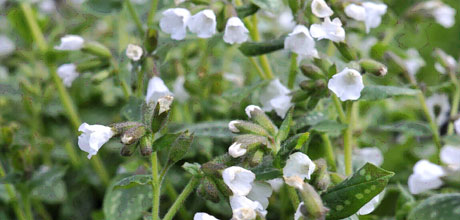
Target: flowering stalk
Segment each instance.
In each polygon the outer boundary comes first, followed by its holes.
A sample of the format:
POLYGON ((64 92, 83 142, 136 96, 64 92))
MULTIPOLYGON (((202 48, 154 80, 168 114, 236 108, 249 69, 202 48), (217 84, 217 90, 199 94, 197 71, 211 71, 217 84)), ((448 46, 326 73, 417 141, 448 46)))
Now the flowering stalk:
POLYGON ((339 118, 339 119, 342 123, 346 123, 347 120, 343 109, 340 101, 336 95, 335 94, 331 94, 332 99, 334 103, 335 108, 336 108, 339 118))
POLYGON ((154 22, 155 12, 156 14, 158 4, 158 0, 152 0, 151 3, 151 5, 147 20, 147 23, 148 27, 152 27, 154 22))
POLYGON ((164 220, 172 220, 175 215, 182 205, 183 203, 193 191, 195 187, 199 184, 200 181, 194 177, 192 177, 184 189, 175 201, 166 214, 163 219, 164 220))
MULTIPOLYGON (((263 55, 259 57, 260 62, 265 73, 268 79, 273 79, 274 77, 274 75, 271 68, 269 63, 268 58, 266 55, 263 55)), ((252 27, 253 27, 250 31, 251 38, 255 41, 260 41, 260 35, 257 26, 257 18, 255 13, 252 17, 252 27)))
POLYGON ((429 111, 428 107, 426 103, 426 99, 423 93, 420 91, 417 95, 417 97, 422 106, 422 109, 429 122, 429 125, 432 131, 433 135, 433 139, 435 143, 436 149, 436 161, 439 165, 440 161, 440 151, 442 147, 441 141, 440 139, 439 130, 438 126, 436 122, 431 115, 429 111))
POLYGON ((352 147, 353 139, 352 141, 353 123, 354 122, 353 115, 353 105, 356 103, 350 101, 346 103, 346 106, 347 120, 348 126, 346 130, 345 129, 344 140, 344 152, 345 170, 345 174, 347 175, 351 175, 352 173, 352 147))
POLYGON ((45 52, 46 51, 48 47, 45 39, 36 21, 33 16, 33 12, 32 9, 28 3, 21 3, 20 5, 21 9, 23 12, 26 19, 26 23, 27 23, 34 39, 34 40, 38 47, 41 52, 45 52))
POLYGON ((157 152, 153 152, 151 156, 152 172, 152 192, 153 196, 152 203, 152 220, 159 220, 159 213, 160 193, 160 185, 158 173, 158 163, 157 152))
POLYGON ((141 21, 130 0, 126 0, 125 2, 129 12, 133 20, 136 25, 136 27, 138 30, 141 36, 144 36, 144 29, 143 29, 141 21))
POLYGON ((327 163, 330 168, 331 171, 336 171, 335 157, 333 148, 331 144, 331 142, 328 135, 325 133, 321 134, 321 136, 324 143, 326 152, 326 157, 327 163))
POLYGON ((291 60, 289 72, 288 84, 288 88, 290 89, 293 89, 296 77, 298 70, 297 59, 298 55, 296 53, 292 53, 291 56, 291 60))

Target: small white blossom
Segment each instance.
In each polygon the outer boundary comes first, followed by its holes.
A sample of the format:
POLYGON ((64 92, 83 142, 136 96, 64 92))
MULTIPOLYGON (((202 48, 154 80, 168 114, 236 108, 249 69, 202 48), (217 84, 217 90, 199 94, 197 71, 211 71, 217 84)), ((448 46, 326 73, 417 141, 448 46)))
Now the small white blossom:
POLYGON ((298 207, 296 211, 294 216, 294 220, 299 220, 303 215, 301 211, 301 207, 304 205, 304 202, 301 202, 298 207))
POLYGON ((173 85, 173 91, 175 99, 182 103, 183 103, 188 100, 190 96, 186 90, 184 86, 185 82, 185 77, 183 76, 178 76, 173 85))
POLYGON ((143 49, 139 46, 133 44, 129 44, 127 47, 126 52, 126 56, 130 59, 134 61, 139 61, 143 54, 143 49))
POLYGON ((448 99, 447 95, 443 94, 433 94, 433 95, 428 98, 427 98, 426 102, 430 115, 434 118, 438 125, 441 125, 448 121, 449 116, 448 116, 450 108, 449 100, 448 99))
POLYGON ((404 64, 407 70, 410 75, 415 75, 421 67, 425 66, 425 62, 418 52, 418 50, 414 48, 411 48, 407 50, 407 52, 408 58, 404 60, 404 64))
POLYGON ((362 148, 356 151, 358 152, 356 153, 358 157, 359 158, 365 162, 368 162, 373 164, 377 166, 379 166, 383 163, 384 159, 382 153, 379 148, 375 147, 369 147, 365 148, 362 148))
POLYGON ((453 8, 445 4, 440 5, 440 6, 435 8, 432 12, 432 14, 437 22, 441 25, 446 28, 450 28, 455 24, 455 20, 456 10, 453 8))
POLYGON ((311 35, 313 38, 317 38, 319 40, 324 39, 328 39, 335 42, 341 42, 345 40, 345 31, 342 27, 342 23, 339 18, 336 18, 331 21, 329 17, 326 17, 323 22, 324 23, 319 24, 315 24, 311 25, 310 30, 311 35))
POLYGON ((259 202, 250 200, 244 196, 236 195, 230 197, 230 205, 232 209, 233 215, 232 220, 251 220, 256 219, 257 216, 266 217, 264 216, 268 213, 267 212, 262 206, 259 202))
POLYGON ((360 21, 364 21, 366 17, 366 12, 365 8, 359 5, 355 4, 350 4, 346 6, 345 10, 345 14, 349 17, 353 18, 355 20, 360 21))
POLYGON ((49 14, 55 11, 56 11, 56 6, 54 0, 42 0, 39 4, 39 8, 41 12, 49 14))
POLYGON ((263 111, 262 110, 259 106, 254 105, 250 105, 245 108, 245 112, 249 119, 250 117, 251 119, 251 112, 255 110, 263 111))
POLYGON ((432 163, 426 160, 422 160, 417 162, 413 168, 413 174, 410 175, 408 181, 409 191, 413 194, 418 194, 424 192, 428 190, 435 189, 439 188, 443 183, 440 178, 445 175, 445 172, 441 166, 432 163))
POLYGON ((244 42, 248 40, 248 35, 249 31, 248 30, 243 23, 240 18, 236 17, 232 17, 230 18, 229 18, 226 25, 224 34, 223 38, 226 43, 233 44, 237 43, 239 44, 244 42))
POLYGON ((155 103, 162 97, 166 96, 167 95, 172 95, 168 88, 165 84, 162 79, 156 76, 155 76, 150 79, 148 84, 146 97, 145 99, 146 103, 148 103, 152 101, 155 103))
POLYGON ((364 21, 366 26, 366 31, 368 34, 371 28, 375 28, 379 26, 381 22, 381 17, 385 14, 388 6, 382 3, 365 2, 361 5, 365 8, 366 12, 366 16, 364 21))
POLYGON ((193 220, 219 220, 213 216, 203 212, 198 212, 196 213, 195 214, 193 220))
POLYGON ((273 79, 269 84, 262 92, 259 97, 263 107, 263 110, 269 112, 273 110, 282 118, 284 118, 287 112, 293 104, 291 102, 292 97, 289 94, 291 91, 282 84, 278 79, 273 79))
POLYGON ((460 169, 460 147, 448 145, 445 145, 441 150, 440 154, 440 158, 443 163, 447 164, 449 168, 456 170, 460 169))
POLYGON ((297 25, 291 33, 285 38, 284 45, 284 49, 295 53, 304 58, 318 57, 318 53, 316 49, 315 48, 315 42, 311 36, 309 30, 303 25, 297 25))
POLYGON ((265 182, 269 183, 273 190, 273 191, 278 192, 282 186, 283 186, 284 182, 282 178, 276 178, 274 179, 268 180, 265 182))
POLYGON ((239 132, 238 128, 236 128, 235 124, 239 123, 239 121, 237 120, 232 120, 234 121, 230 121, 228 125, 229 130, 235 133, 238 133, 239 132))
POLYGON ((447 72, 447 71, 444 67, 443 65, 438 62, 436 62, 434 66, 436 70, 437 71, 442 74, 446 74, 447 72))
POLYGON ((333 13, 332 9, 328 6, 324 0, 313 0, 311 4, 311 9, 313 14, 317 17, 321 18, 330 17, 333 13))
POLYGON ((341 101, 351 100, 355 100, 359 99, 362 89, 363 91, 364 86, 361 74, 357 70, 346 68, 340 72, 336 74, 329 80, 328 84, 328 88, 333 92, 339 97, 341 101))
POLYGON ((306 179, 310 179, 311 175, 314 171, 316 167, 316 165, 312 162, 308 156, 303 153, 299 152, 297 152, 290 155, 283 170, 283 176, 286 177, 297 176, 301 178, 302 180, 306 179))
POLYGON ((213 11, 209 9, 205 9, 194 15, 190 17, 190 18, 187 22, 187 26, 191 32, 196 34, 200 38, 209 38, 213 36, 216 32, 216 17, 213 11))
POLYGON ((384 191, 383 191, 377 195, 373 198, 367 203, 358 210, 357 214, 360 215, 365 215, 369 214, 374 211, 377 206, 378 206, 380 202, 383 198, 384 194, 384 191))
POLYGON ((262 205, 263 209, 267 209, 269 202, 268 197, 269 199, 272 194, 272 190, 273 191, 270 185, 270 184, 264 182, 256 181, 252 183, 252 188, 250 192, 247 196, 247 198, 251 199, 252 201, 256 201, 260 203, 262 205))
POLYGON ((75 64, 71 63, 69 64, 64 64, 59 66, 57 70, 57 72, 58 76, 62 79, 63 83, 66 87, 70 87, 71 86, 73 81, 79 76, 79 74, 76 69, 77 67, 75 64))
POLYGON ((283 10, 278 17, 278 22, 280 29, 281 27, 283 31, 287 31, 291 30, 295 27, 296 23, 295 23, 293 15, 291 10, 283 10))
POLYGON ((77 35, 67 35, 63 37, 62 36, 60 45, 53 47, 57 50, 70 51, 80 50, 83 47, 84 43, 84 39, 81 37, 77 35))
POLYGON ((0 35, 0 57, 3 56, 9 55, 11 53, 15 50, 15 45, 13 41, 9 39, 6 35, 0 35))
POLYGON ((243 168, 236 166, 226 168, 223 172, 222 175, 224 182, 232 191, 234 195, 238 195, 245 196, 251 191, 252 187, 252 183, 255 179, 255 174, 252 172, 243 168))
POLYGON ((245 154, 246 154, 247 150, 246 148, 241 148, 242 144, 237 142, 235 142, 229 147, 228 151, 229 155, 235 158, 242 156, 245 154))
POLYGON ((160 27, 163 32, 170 34, 172 39, 177 40, 183 40, 186 36, 186 28, 187 22, 191 16, 189 11, 187 9, 181 8, 170 8, 172 9, 168 9, 162 13, 162 17, 160 20, 160 27))
POLYGON ((98 150, 102 147, 102 145, 109 141, 111 137, 113 137, 115 133, 113 132, 112 128, 106 126, 100 125, 89 125, 86 123, 82 123, 77 131, 83 132, 78 138, 78 144, 80 149, 88 153, 88 159, 97 154, 98 150))

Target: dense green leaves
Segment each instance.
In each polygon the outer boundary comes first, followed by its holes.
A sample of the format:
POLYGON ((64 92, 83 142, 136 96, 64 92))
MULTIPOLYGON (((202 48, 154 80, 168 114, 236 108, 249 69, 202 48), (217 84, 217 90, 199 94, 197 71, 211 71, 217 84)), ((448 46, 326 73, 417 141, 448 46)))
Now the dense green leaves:
POLYGON ((368 86, 365 86, 361 93, 360 101, 361 100, 367 100, 371 101, 384 99, 396 96, 414 96, 418 94, 419 92, 418 90, 406 88, 391 86, 370 85, 366 85, 368 86))
POLYGON ((169 161, 173 163, 174 163, 178 161, 184 157, 193 142, 194 134, 190 134, 187 130, 179 135, 171 146, 171 147, 169 151, 169 161))
POLYGON ((246 42, 242 44, 239 48, 239 49, 244 55, 249 56, 256 56, 265 54, 273 52, 284 48, 284 38, 286 37, 281 37, 281 38, 274 40, 263 42, 246 42))
POLYGON ((360 208, 381 192, 385 187, 389 180, 394 174, 394 173, 387 171, 367 162, 363 167, 356 171, 353 175, 337 185, 329 189, 321 196, 324 203, 330 210, 326 219, 341 219, 352 215, 357 212, 360 208))
POLYGON ((127 120, 132 121, 141 121, 142 115, 141 107, 144 101, 145 100, 132 96, 131 96, 125 106, 121 109, 121 113, 127 120))
POLYGON ((457 219, 460 215, 460 193, 452 193, 450 194, 439 194, 428 198, 423 201, 413 209, 409 215, 408 220, 435 220, 446 219, 451 220, 457 219))
POLYGON ((277 135, 276 138, 277 141, 280 142, 285 140, 288 136, 292 122, 292 117, 294 108, 291 108, 288 112, 285 119, 281 125, 277 135))
POLYGON ((342 124, 335 121, 329 120, 324 120, 312 126, 311 130, 314 131, 325 133, 337 133, 347 128, 347 125, 342 124))

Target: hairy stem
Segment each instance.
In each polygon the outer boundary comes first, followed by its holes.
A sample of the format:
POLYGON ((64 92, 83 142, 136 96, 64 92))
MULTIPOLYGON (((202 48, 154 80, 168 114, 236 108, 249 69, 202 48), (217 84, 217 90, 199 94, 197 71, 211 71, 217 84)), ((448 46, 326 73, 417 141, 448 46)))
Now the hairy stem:
POLYGON ((145 33, 140 19, 132 4, 130 0, 125 0, 126 5, 130 14, 132 18, 135 23, 137 29, 141 36, 144 36, 145 33))
POLYGON ((340 122, 345 123, 346 123, 347 120, 343 109, 340 101, 336 95, 335 94, 331 94, 331 95, 333 102, 338 114, 340 122))
POLYGON ((193 191, 196 186, 198 185, 199 181, 199 180, 194 177, 192 177, 192 178, 188 183, 184 189, 170 208, 163 219, 164 220, 172 220, 175 215, 184 202, 187 198, 193 191))
POLYGON ((154 19, 156 11, 157 11, 158 1, 159 0, 152 0, 151 2, 151 6, 149 12, 147 20, 147 23, 148 27, 152 27, 154 23, 154 19))
POLYGON ((286 187, 289 199, 291 200, 294 210, 297 210, 298 206, 299 206, 300 202, 297 192, 294 187, 293 187, 286 185, 286 187))
POLYGON ((336 167, 334 151, 329 138, 328 134, 324 133, 322 133, 321 136, 322 140, 323 140, 326 152, 326 159, 328 166, 330 169, 330 170, 335 172, 336 171, 336 167))
POLYGON ((348 126, 344 134, 344 152, 345 170, 345 174, 348 175, 352 174, 352 149, 353 139, 352 141, 353 135, 352 136, 353 130, 353 121, 354 123, 353 114, 353 106, 355 102, 350 101, 346 103, 347 107, 346 111, 347 115, 347 120, 348 126))
POLYGON ((423 93, 420 91, 417 95, 418 98, 421 105, 426 118, 428 119, 430 128, 431 128, 433 136, 433 140, 435 144, 436 148, 436 161, 439 165, 440 161, 440 151, 442 147, 441 141, 440 138, 439 130, 438 126, 436 122, 430 113, 430 112, 426 103, 426 99, 423 93))
POLYGON ((297 59, 298 55, 294 53, 292 53, 291 56, 290 68, 289 70, 288 87, 289 89, 293 89, 297 73, 298 73, 297 59))
POLYGON ((153 196, 152 203, 152 220, 160 220, 159 216, 160 196, 160 185, 158 173, 158 163, 157 152, 153 152, 151 156, 152 174, 152 192, 153 196))
POLYGON ((449 71, 449 75, 451 79, 455 86, 452 96, 452 105, 450 113, 450 119, 451 121, 449 122, 448 127, 447 133, 448 135, 452 135, 454 132, 454 120, 452 120, 456 115, 457 115, 459 106, 460 98, 460 85, 458 79, 457 79, 454 71, 450 70, 449 71))

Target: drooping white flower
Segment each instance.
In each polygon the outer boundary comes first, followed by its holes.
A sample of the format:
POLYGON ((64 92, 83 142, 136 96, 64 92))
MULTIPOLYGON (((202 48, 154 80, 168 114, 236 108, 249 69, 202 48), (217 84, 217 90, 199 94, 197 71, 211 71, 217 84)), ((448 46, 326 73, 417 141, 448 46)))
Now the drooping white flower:
POLYGON ((345 7, 345 14, 349 17, 353 18, 355 20, 360 21, 364 21, 366 17, 366 12, 365 8, 359 5, 355 4, 350 4, 345 7))
POLYGON ((447 95, 443 94, 433 94, 433 95, 428 98, 427 97, 426 103, 430 114, 436 121, 438 125, 442 125, 443 124, 448 120, 449 116, 448 116, 450 108, 449 100, 448 99, 447 95))
POLYGON ((460 147, 448 145, 445 145, 441 150, 440 154, 440 158, 442 162, 448 165, 448 167, 455 170, 460 169, 460 147))
POLYGON ((232 191, 234 195, 238 195, 245 196, 251 191, 252 187, 252 182, 253 182, 255 178, 255 174, 252 172, 241 167, 235 166, 234 166, 226 168, 223 172, 222 175, 224 182, 232 191))
POLYGON ((66 87, 70 87, 71 86, 73 81, 79 76, 79 74, 76 69, 77 67, 75 64, 71 63, 69 64, 63 64, 58 67, 57 72, 58 76, 62 79, 63 83, 66 87))
POLYGON ((11 53, 15 50, 15 46, 14 42, 5 35, 0 35, 0 57, 3 56, 9 55, 11 53))
POLYGON ((377 166, 380 166, 383 162, 384 159, 382 153, 379 148, 375 147, 368 147, 366 148, 362 148, 358 150, 357 151, 356 153, 358 157, 359 158, 365 162, 368 162, 373 164, 377 166))
POLYGON ((179 102, 183 103, 188 100, 190 96, 186 90, 185 91, 184 85, 185 81, 185 77, 183 76, 178 76, 173 85, 173 91, 175 99, 177 99, 179 102))
POLYGON ((292 11, 288 9, 289 10, 283 10, 278 17, 278 23, 280 28, 282 28, 282 30, 287 31, 291 30, 295 27, 296 23, 295 24, 294 18, 292 14, 292 11))
POLYGON ((132 44, 129 44, 127 47, 126 52, 126 56, 130 59, 134 61, 139 61, 143 54, 143 50, 140 46, 132 44))
POLYGON ((319 24, 315 24, 311 25, 310 30, 311 35, 313 38, 317 38, 319 40, 324 39, 328 39, 335 42, 340 42, 345 40, 345 31, 342 27, 342 23, 339 18, 335 18, 331 21, 329 17, 326 17, 323 22, 324 23, 319 24))
POLYGON ((182 8, 170 8, 172 9, 168 9, 161 14, 163 15, 160 21, 160 27, 163 32, 170 34, 172 39, 177 40, 183 40, 186 36, 186 30, 187 22, 191 16, 190 12, 186 9, 182 8))
POLYGON ((254 105, 249 105, 245 108, 245 112, 249 119, 250 117, 251 119, 251 112, 256 110, 261 111, 263 110, 258 106, 254 105))
POLYGON ((364 20, 366 27, 366 31, 368 34, 371 28, 375 28, 379 26, 381 22, 381 17, 385 14, 387 9, 387 5, 382 3, 365 2, 361 5, 365 8, 366 13, 365 20, 364 20))
POLYGON ((243 23, 240 18, 236 17, 233 17, 229 18, 226 25, 224 34, 223 38, 226 43, 232 44, 239 43, 237 44, 242 43, 248 40, 248 35, 249 31, 248 30, 243 23))
POLYGON ((413 174, 410 175, 408 181, 409 191, 413 194, 418 194, 424 192, 428 190, 435 189, 439 188, 443 183, 440 178, 445 175, 445 172, 441 166, 432 163, 426 160, 422 160, 417 162, 413 168, 413 174))
POLYGON ((112 128, 106 126, 100 125, 90 125, 86 123, 82 123, 77 131, 83 132, 78 138, 78 144, 80 149, 88 153, 88 159, 97 154, 98 150, 102 147, 102 145, 109 141, 111 137, 113 137, 115 133, 113 132, 112 128))
POLYGON ((304 204, 304 202, 301 202, 298 207, 296 211, 294 216, 294 220, 299 220, 303 215, 301 211, 301 209, 304 204))
POLYGON ((245 148, 241 148, 242 144, 237 142, 235 142, 229 147, 228 152, 233 158, 236 158, 244 155, 245 153, 246 155, 247 149, 245 148))
POLYGON ((232 209, 233 215, 232 220, 251 220, 255 219, 258 215, 264 218, 267 212, 258 201, 253 201, 244 196, 238 195, 234 195, 230 197, 230 205, 232 209))
POLYGON ((187 26, 191 32, 196 34, 200 38, 209 38, 213 36, 216 32, 216 17, 213 11, 209 9, 205 9, 194 15, 190 17, 190 18, 187 22, 187 26))
POLYGON ((150 79, 148 84, 146 97, 145 99, 146 103, 148 103, 152 101, 155 103, 159 100, 159 98, 163 97, 167 95, 172 95, 168 88, 160 77, 155 76, 150 79))
POLYGON ((292 105, 291 101, 290 90, 281 83, 279 79, 273 79, 269 84, 262 92, 259 97, 263 107, 263 110, 268 112, 274 110, 280 118, 284 118, 287 112, 292 105))
POLYGON ((62 36, 60 45, 53 47, 57 50, 70 51, 80 50, 83 47, 84 43, 84 39, 81 37, 77 35, 67 35, 63 37, 62 36))
POLYGON ((409 74, 414 75, 416 74, 421 67, 425 66, 425 62, 418 52, 418 50, 414 48, 411 48, 407 50, 407 52, 408 58, 404 60, 404 64, 409 74))
POLYGON ((297 25, 291 33, 285 38, 284 45, 284 49, 295 53, 304 58, 318 57, 318 53, 316 49, 315 48, 315 42, 311 36, 309 30, 303 25, 297 25))
POLYGON ((269 183, 273 190, 273 191, 278 192, 282 186, 283 186, 284 182, 282 178, 276 178, 274 179, 268 180, 265 182, 269 183))
POLYGON ((454 123, 454 127, 457 134, 458 135, 460 135, 460 119, 457 119, 454 123))
POLYGON ((311 4, 311 9, 313 14, 317 17, 321 18, 330 17, 333 13, 332 9, 328 6, 324 0, 313 0, 311 4))
POLYGON ((328 84, 328 88, 333 92, 339 97, 341 101, 351 100, 355 100, 359 99, 362 89, 363 91, 364 86, 361 74, 357 70, 346 68, 340 72, 336 74, 329 80, 328 84))
POLYGON ((286 177, 297 176, 301 178, 302 180, 306 179, 310 179, 311 174, 313 173, 316 167, 316 165, 312 162, 308 156, 301 152, 297 152, 290 155, 283 170, 283 176, 286 177))
POLYGON ((213 216, 203 212, 198 212, 196 213, 195 214, 193 220, 219 220, 213 216))
POLYGON ((272 195, 272 191, 273 191, 270 185, 270 184, 264 182, 256 181, 252 183, 252 188, 247 197, 253 201, 257 201, 258 202, 262 205, 263 209, 267 209, 269 202, 268 198, 272 195))
POLYGON ((365 215, 369 214, 374 211, 377 206, 378 206, 380 202, 383 198, 384 194, 384 191, 383 191, 377 195, 373 198, 367 203, 358 210, 357 214, 360 215, 365 215))
POLYGON ((441 5, 443 6, 438 7, 432 11, 432 14, 437 22, 441 25, 446 28, 451 28, 455 23, 455 18, 456 10, 453 8, 445 4, 441 5))

